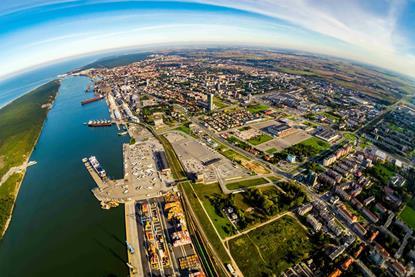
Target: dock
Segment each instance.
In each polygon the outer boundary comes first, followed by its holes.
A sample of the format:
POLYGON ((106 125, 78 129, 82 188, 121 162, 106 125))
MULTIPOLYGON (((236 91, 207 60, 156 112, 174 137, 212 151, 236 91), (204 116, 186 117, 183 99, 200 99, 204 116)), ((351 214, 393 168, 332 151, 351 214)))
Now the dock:
POLYGON ((101 178, 97 173, 92 167, 88 161, 84 161, 83 159, 83 162, 86 168, 97 185, 100 190, 101 190, 105 189, 106 185, 104 184, 104 180, 102 179, 101 178))

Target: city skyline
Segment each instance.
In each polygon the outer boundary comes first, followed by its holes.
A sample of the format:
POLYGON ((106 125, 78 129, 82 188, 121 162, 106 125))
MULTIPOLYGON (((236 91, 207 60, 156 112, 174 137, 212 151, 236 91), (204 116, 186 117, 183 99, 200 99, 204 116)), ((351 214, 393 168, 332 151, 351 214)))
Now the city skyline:
POLYGON ((7 67, 0 67, 0 80, 5 79, 17 73, 42 64, 73 57, 125 48, 146 47, 153 45, 240 45, 298 50, 335 56, 381 67, 415 77, 415 24, 411 19, 415 11, 415 1, 371 1, 364 3, 357 1, 343 3, 324 1, 246 1, 242 3, 230 1, 211 0, 207 1, 78 1, 28 0, 16 2, 5 0, 0 7, 0 24, 8 27, 0 31, 0 56, 7 67))

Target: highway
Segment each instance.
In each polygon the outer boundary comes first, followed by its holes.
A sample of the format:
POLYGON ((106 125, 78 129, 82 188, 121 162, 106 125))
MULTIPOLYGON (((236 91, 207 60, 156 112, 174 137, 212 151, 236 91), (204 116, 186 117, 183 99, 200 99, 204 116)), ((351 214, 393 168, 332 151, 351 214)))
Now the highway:
POLYGON ((128 263, 134 268, 130 268, 130 276, 135 277, 135 276, 139 277, 144 276, 143 271, 141 259, 140 248, 138 238, 137 219, 135 209, 135 201, 130 201, 125 203, 124 208, 125 206, 125 213, 126 235, 126 239, 129 244, 134 248, 134 255, 128 250, 128 263))

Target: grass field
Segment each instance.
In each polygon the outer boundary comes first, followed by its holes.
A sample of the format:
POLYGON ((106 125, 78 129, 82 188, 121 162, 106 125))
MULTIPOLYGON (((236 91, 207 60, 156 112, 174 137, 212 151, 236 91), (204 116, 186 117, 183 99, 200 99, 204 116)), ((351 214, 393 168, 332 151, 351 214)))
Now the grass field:
POLYGON ((267 149, 265 152, 268 154, 272 154, 278 152, 278 149, 274 148, 269 148, 271 149, 267 149))
POLYGON ((395 172, 393 168, 387 164, 377 163, 375 163, 375 164, 372 168, 368 169, 368 172, 373 176, 376 178, 385 185, 388 184, 389 180, 395 175, 395 172))
POLYGON ((320 139, 315 137, 312 137, 300 143, 301 144, 307 146, 309 146, 315 149, 320 152, 326 150, 330 148, 330 144, 320 139))
POLYGON ((248 106, 248 111, 252 113, 256 113, 268 110, 269 108, 269 106, 261 104, 257 104, 257 105, 248 106))
POLYGON ((186 195, 189 201, 193 211, 198 219, 198 220, 203 227, 203 231, 206 235, 210 243, 215 250, 218 255, 223 263, 230 263, 230 258, 225 249, 219 237, 216 233, 214 227, 210 222, 207 215, 203 210, 198 200, 197 196, 193 193, 192 186, 191 182, 186 182, 181 185, 182 190, 186 195))
POLYGON ((176 128, 174 129, 182 132, 183 132, 189 135, 192 135, 191 130, 190 131, 189 124, 191 123, 185 123, 176 128))
POLYGON ((269 135, 265 134, 261 134, 261 135, 256 136, 252 138, 248 139, 248 142, 253 145, 258 145, 273 139, 273 137, 269 135))
POLYGON ((268 182, 266 179, 262 178, 256 178, 258 179, 253 179, 241 181, 236 182, 232 183, 226 185, 227 188, 231 190, 242 188, 250 187, 252 186, 256 186, 268 183, 268 182))
POLYGON ((243 274, 248 277, 253 276, 278 276, 289 267, 307 257, 313 246, 309 240, 306 232, 296 220, 289 216, 284 216, 282 218, 229 241, 229 245, 232 256, 237 263, 243 274))
POLYGON ((343 134, 344 138, 350 141, 351 142, 355 142, 357 140, 357 136, 355 134, 348 132, 347 132, 343 134))
POLYGON ((55 80, 44 85, 17 99, 0 110, 0 179, 11 167, 21 165, 27 157, 33 148, 39 134, 48 111, 47 107, 42 109, 42 105, 51 102, 55 97, 60 85, 59 81, 55 80))
POLYGON ((410 227, 414 230, 415 230, 415 209, 414 209, 408 205, 406 205, 403 211, 400 213, 399 218, 400 218, 410 227))
POLYGON ((232 226, 229 220, 222 214, 217 213, 214 206, 210 202, 209 198, 215 195, 222 195, 222 191, 217 183, 208 185, 202 184, 194 184, 193 187, 197 195, 202 202, 206 210, 214 224, 218 232, 222 238, 234 234, 230 231, 232 230, 232 226))
MULTIPOLYGON (((227 149, 221 152, 224 156, 233 161, 235 161, 239 163, 245 168, 256 173, 257 174, 268 174, 270 171, 258 163, 254 162, 250 160, 246 157, 242 155, 231 149, 227 149)), ((221 145, 224 147, 226 146, 221 145)))
POLYGON ((215 107, 219 109, 221 109, 227 107, 227 106, 220 98, 216 97, 214 97, 213 102, 215 107))
POLYGON ((243 161, 247 161, 249 159, 244 156, 231 149, 228 149, 222 152, 222 154, 226 157, 231 160, 239 161, 239 162, 243 161))

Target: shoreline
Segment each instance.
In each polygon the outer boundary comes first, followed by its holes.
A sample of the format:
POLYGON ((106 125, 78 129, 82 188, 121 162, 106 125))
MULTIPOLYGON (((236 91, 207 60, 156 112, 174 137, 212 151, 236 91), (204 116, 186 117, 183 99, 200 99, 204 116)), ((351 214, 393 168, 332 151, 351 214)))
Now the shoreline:
MULTIPOLYGON (((3 232, 0 235, 0 241, 2 240, 5 235, 12 220, 14 210, 21 186, 25 178, 27 169, 27 165, 26 168, 23 170, 21 179, 16 186, 15 196, 13 200, 13 204, 7 219, 6 223, 5 223, 3 232)), ((47 117, 49 116, 49 112, 54 106, 57 96, 58 98, 59 91, 61 84, 61 78, 57 79, 59 81, 59 85, 58 89, 54 98, 50 104, 51 105, 48 109, 47 113, 43 121, 42 126, 40 129, 32 148, 23 164, 27 163, 29 162, 34 150, 43 131, 47 117)), ((26 93, 13 100, 9 104, 19 98, 23 96, 44 85, 45 84, 43 84, 38 87, 33 89, 26 93)), ((6 105, 2 107, 0 107, 1 110, 3 108, 8 105, 6 105)), ((6 181, 13 175, 13 173, 10 177, 4 181, 6 181)))

